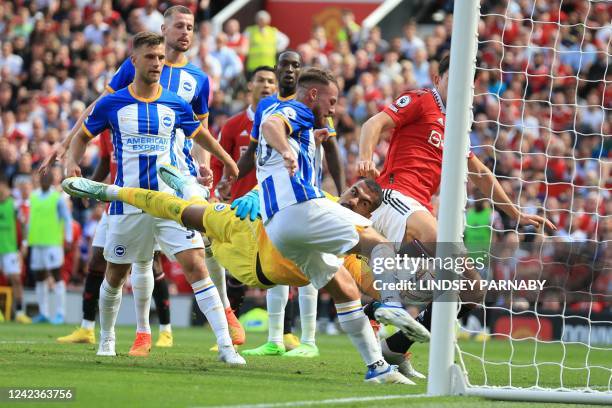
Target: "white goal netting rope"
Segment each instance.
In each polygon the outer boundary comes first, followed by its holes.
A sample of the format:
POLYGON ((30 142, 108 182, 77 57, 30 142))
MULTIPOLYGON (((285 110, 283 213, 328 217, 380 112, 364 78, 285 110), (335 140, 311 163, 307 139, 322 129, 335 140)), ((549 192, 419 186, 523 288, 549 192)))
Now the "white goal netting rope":
POLYGON ((610 68, 612 32, 612 3, 603 1, 572 0, 509 0, 505 1, 482 1, 473 108, 474 119, 470 136, 473 152, 491 168, 512 200, 523 212, 543 215, 554 223, 558 230, 554 232, 516 225, 496 207, 491 194, 478 194, 473 186, 468 187, 466 242, 467 249, 486 252, 491 263, 480 273, 488 280, 546 280, 543 291, 489 291, 483 304, 479 328, 472 314, 459 333, 481 342, 457 342, 457 359, 465 373, 468 386, 516 388, 543 390, 577 390, 612 393, 612 215, 610 148, 612 144, 612 72, 610 68))

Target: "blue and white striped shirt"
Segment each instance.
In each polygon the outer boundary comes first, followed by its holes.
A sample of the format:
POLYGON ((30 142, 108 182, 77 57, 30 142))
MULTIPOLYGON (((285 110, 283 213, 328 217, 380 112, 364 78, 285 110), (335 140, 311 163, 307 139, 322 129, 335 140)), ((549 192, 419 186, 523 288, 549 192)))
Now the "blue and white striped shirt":
MULTIPOLYGON (((117 164, 117 172, 114 184, 120 186, 137 187, 174 193, 172 189, 156 177, 158 164, 169 163, 176 166, 177 162, 175 146, 177 130, 182 130, 188 138, 193 137, 201 126, 189 104, 174 93, 159 86, 157 95, 150 99, 141 98, 134 93, 131 85, 99 100, 83 125, 83 129, 91 138, 109 127, 111 130, 114 153, 117 164)), ((121 202, 112 202, 108 214, 121 214, 140 213, 139 209, 121 202)))
POLYGON ((268 144, 263 133, 259 139, 256 160, 260 202, 262 210, 262 217, 265 222, 276 213, 287 206, 317 198, 323 198, 324 194, 320 188, 320 173, 317 167, 317 148, 313 131, 314 125, 314 116, 311 110, 303 103, 293 100, 289 100, 270 105, 262 114, 262 122, 273 116, 281 118, 289 130, 289 136, 288 141, 297 158, 298 168, 295 176, 289 176, 281 154, 268 144))

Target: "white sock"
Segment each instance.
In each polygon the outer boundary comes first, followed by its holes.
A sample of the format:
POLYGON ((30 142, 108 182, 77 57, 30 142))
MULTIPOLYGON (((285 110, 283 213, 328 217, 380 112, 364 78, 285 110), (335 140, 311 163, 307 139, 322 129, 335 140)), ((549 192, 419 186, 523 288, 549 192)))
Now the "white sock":
POLYGON ((160 324, 159 330, 161 334, 161 332, 167 332, 172 333, 171 324, 160 324))
POLYGON ((81 323, 81 328, 88 330, 93 330, 95 327, 95 321, 91 321, 83 319, 81 323))
POLYGON ((122 285, 117 288, 113 288, 105 278, 100 288, 99 307, 101 332, 101 336, 105 337, 110 335, 114 335, 114 329, 122 298, 122 285))
POLYGON ((337 310, 338 320, 342 329, 347 333, 352 342, 359 352, 367 366, 377 363, 377 368, 385 369, 389 366, 384 361, 379 343, 366 315, 363 312, 360 299, 340 304, 335 304, 337 310))
POLYGON ((153 260, 145 262, 137 262, 132 265, 132 270, 131 279, 137 323, 137 332, 144 333, 151 333, 149 321, 150 309, 151 302, 154 285, 154 279, 152 267, 153 260))
POLYGON ((266 297, 269 324, 268 335, 268 342, 273 342, 282 345, 283 343, 284 321, 285 308, 288 302, 289 286, 278 285, 267 290, 266 297))
POLYGON ((217 339, 217 343, 219 347, 232 347, 232 342, 229 333, 227 320, 224 311, 218 292, 211 279, 208 277, 204 279, 196 282, 191 285, 198 305, 200 309, 205 316, 214 332, 217 339))
POLYGON ((212 251, 210 244, 207 244, 205 248, 205 262, 211 279, 216 287, 223 305, 224 309, 230 308, 230 303, 227 294, 225 273, 225 269, 220 265, 214 257, 212 251))
POLYGON ((39 314, 46 317, 49 317, 48 308, 48 295, 49 289, 46 280, 44 281, 37 281, 35 285, 35 291, 39 309, 39 314))
POLYGON ((64 280, 57 281, 55 284, 56 308, 56 314, 63 316, 65 315, 66 291, 66 286, 64 280))
POLYGON ((301 338, 300 343, 315 346, 316 319, 317 311, 317 298, 318 292, 311 283, 309 285, 298 288, 299 296, 298 298, 299 302, 301 329, 301 338))

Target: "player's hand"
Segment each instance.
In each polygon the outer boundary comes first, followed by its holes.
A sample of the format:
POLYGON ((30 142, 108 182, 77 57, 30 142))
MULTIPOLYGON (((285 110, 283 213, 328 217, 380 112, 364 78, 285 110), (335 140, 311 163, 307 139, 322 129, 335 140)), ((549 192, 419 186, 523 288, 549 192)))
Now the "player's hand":
POLYGON ((231 209, 236 209, 236 216, 243 220, 248 216, 251 221, 255 221, 255 220, 259 214, 260 206, 258 191, 252 190, 250 192, 239 198, 233 201, 231 205, 231 209))
POLYGON ((545 218, 538 215, 532 215, 524 213, 520 213, 517 219, 519 225, 531 225, 538 229, 539 229, 543 226, 547 227, 548 229, 553 231, 557 231, 557 227, 549 220, 545 218))
POLYGON ((66 177, 80 177, 82 176, 80 167, 74 160, 70 159, 69 158, 66 164, 66 168, 65 173, 66 177))
POLYGON ((281 154, 284 161, 285 166, 287 169, 290 176, 294 176, 298 168, 298 163, 296 158, 295 155, 292 150, 289 150, 281 154))
POLYGON ((223 170, 223 179, 227 180, 228 182, 232 183, 237 180, 237 178, 239 174, 239 170, 237 165, 235 161, 231 160, 231 162, 229 163, 225 163, 223 170))
POLYGON ((381 174, 376 168, 375 163, 371 160, 360 160, 357 164, 357 168, 358 174, 362 177, 370 178, 375 179, 381 174))
POLYGON ((314 130, 314 132, 315 142, 317 146, 326 141, 330 138, 330 133, 328 128, 320 128, 322 129, 318 129, 314 130))
POLYGON ((197 181, 202 185, 208 188, 212 187, 213 178, 213 174, 212 170, 208 167, 204 165, 200 164, 199 167, 199 173, 200 175, 201 176, 197 177, 197 181))
POLYGON ((55 162, 64 158, 66 150, 62 143, 56 143, 52 148, 49 156, 45 157, 43 161, 38 170, 39 174, 43 175, 47 173, 49 169, 55 162))
POLYGON ((220 199, 223 201, 227 202, 230 200, 231 196, 231 182, 230 184, 227 180, 221 179, 223 180, 220 180, 216 187, 215 191, 215 195, 220 199))

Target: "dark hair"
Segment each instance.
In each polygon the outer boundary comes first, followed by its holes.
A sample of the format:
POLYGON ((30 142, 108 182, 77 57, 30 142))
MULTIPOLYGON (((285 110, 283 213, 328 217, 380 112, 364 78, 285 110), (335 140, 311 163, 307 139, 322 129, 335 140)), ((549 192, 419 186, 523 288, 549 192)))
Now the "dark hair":
POLYGON ((283 55, 289 54, 293 54, 297 55, 297 56, 301 64, 302 62, 302 58, 301 54, 297 51, 293 49, 288 48, 278 54, 277 63, 277 65, 279 60, 283 57, 283 55))
POLYGON ((164 43, 164 37, 158 34, 152 32, 144 31, 136 34, 133 38, 133 49, 135 50, 144 46, 148 46, 149 47, 153 46, 157 46, 164 43))
POLYGON ((192 11, 188 8, 184 6, 180 5, 177 5, 170 7, 165 11, 163 15, 164 19, 168 19, 174 15, 175 14, 182 14, 193 15, 192 11))
POLYGON ((381 187, 375 180, 368 178, 365 178, 361 179, 372 192, 376 194, 377 198, 373 203, 374 209, 378 208, 382 203, 383 199, 383 192, 381 187))
POLYGON ((438 70, 439 76, 443 76, 445 72, 447 72, 449 69, 449 64, 450 60, 448 55, 445 55, 440 61, 438 66, 438 70))
POLYGON ((249 77, 249 81, 252 81, 257 73, 262 71, 266 71, 271 72, 274 74, 275 72, 274 68, 270 66, 264 65, 263 65, 255 68, 252 72, 249 77))
POLYGON ((337 81, 335 77, 331 72, 331 71, 318 68, 309 68, 302 71, 299 77, 298 82, 298 87, 306 88, 315 84, 326 86, 333 83, 339 88, 337 81))

